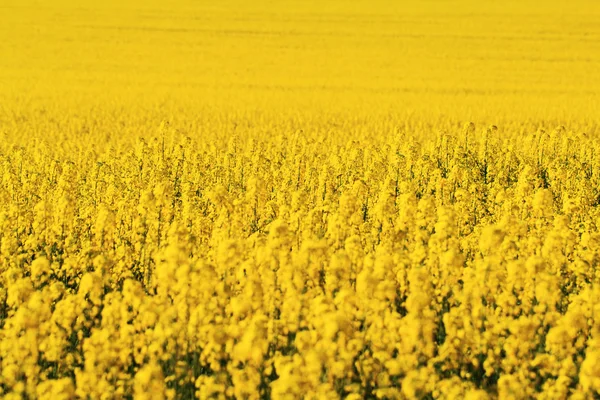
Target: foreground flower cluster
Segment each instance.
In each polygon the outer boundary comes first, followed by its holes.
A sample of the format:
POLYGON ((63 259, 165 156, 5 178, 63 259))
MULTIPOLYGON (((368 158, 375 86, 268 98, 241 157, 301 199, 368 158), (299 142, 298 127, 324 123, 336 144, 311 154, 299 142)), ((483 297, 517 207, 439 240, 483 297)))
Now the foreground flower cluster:
POLYGON ((360 141, 347 139, 343 135, 281 130, 278 134, 252 138, 241 134, 221 140, 190 138, 166 125, 150 139, 110 142, 101 153, 87 148, 84 139, 70 147, 56 140, 23 146, 2 144, 0 164, 0 395, 10 398, 237 398, 468 398, 589 398, 600 390, 600 293, 596 271, 600 260, 600 144, 595 138, 558 128, 552 131, 522 132, 469 125, 444 132, 397 131, 360 141))

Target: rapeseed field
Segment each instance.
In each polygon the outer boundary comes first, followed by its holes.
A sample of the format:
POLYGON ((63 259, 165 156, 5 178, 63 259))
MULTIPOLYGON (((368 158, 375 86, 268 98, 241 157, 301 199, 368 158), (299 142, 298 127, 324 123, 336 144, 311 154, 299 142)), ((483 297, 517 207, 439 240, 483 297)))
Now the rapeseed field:
POLYGON ((600 82, 600 3, 593 1, 389 1, 385 0, 191 1, 0 0, 0 396, 7 399, 526 399, 591 399, 600 394, 600 82))

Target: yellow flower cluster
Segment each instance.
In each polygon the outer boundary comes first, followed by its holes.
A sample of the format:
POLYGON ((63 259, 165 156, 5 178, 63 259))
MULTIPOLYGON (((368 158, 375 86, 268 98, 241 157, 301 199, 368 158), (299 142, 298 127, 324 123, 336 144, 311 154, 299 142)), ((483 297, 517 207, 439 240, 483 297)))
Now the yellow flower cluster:
POLYGON ((326 124, 311 132, 275 126, 274 133, 234 134, 224 141, 212 135, 191 138, 167 123, 149 139, 111 137, 102 145, 71 137, 68 147, 55 137, 21 146, 15 138, 0 145, 0 395, 6 398, 215 398, 219 399, 300 398, 435 398, 589 398, 600 391, 600 282, 596 272, 600 262, 600 141, 593 136, 560 129, 525 132, 468 125, 442 132, 399 130, 362 140, 326 124))

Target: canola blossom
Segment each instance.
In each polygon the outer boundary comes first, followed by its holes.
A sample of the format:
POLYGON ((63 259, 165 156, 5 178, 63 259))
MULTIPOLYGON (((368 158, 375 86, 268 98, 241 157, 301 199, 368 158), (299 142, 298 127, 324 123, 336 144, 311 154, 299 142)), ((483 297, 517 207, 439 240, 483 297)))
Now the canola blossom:
POLYGON ((324 397, 435 398, 484 398, 495 393, 504 398, 541 395, 551 398, 578 394, 582 399, 598 390, 599 290, 596 268, 600 259, 598 141, 561 129, 524 135, 468 125, 461 130, 405 139, 404 133, 362 145, 298 133, 266 139, 234 138, 221 146, 198 142, 173 132, 92 157, 84 150, 68 153, 52 143, 2 149, 1 278, 1 385, 4 395, 61 398, 157 397, 276 398, 324 397))
POLYGON ((215 5, 182 0, 168 7, 156 2, 57 2, 44 6, 8 1, 0 10, 0 296, 0 397, 8 399, 422 399, 589 399, 600 394, 600 148, 598 125, 598 62, 598 5, 578 0, 566 14, 560 1, 549 1, 543 13, 534 1, 483 6, 464 0, 456 5, 390 6, 383 2, 293 2, 286 5, 226 1, 215 5))

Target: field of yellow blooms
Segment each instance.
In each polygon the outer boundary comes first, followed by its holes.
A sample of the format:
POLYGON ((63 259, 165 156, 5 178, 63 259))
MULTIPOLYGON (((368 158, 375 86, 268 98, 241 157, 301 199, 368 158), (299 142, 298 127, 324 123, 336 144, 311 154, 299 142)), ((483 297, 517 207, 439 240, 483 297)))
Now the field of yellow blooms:
POLYGON ((0 397, 8 399, 417 399, 591 399, 600 394, 600 26, 600 2, 585 0, 477 2, 473 0, 393 2, 385 0, 191 1, 0 0, 0 397))

